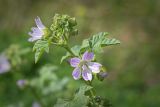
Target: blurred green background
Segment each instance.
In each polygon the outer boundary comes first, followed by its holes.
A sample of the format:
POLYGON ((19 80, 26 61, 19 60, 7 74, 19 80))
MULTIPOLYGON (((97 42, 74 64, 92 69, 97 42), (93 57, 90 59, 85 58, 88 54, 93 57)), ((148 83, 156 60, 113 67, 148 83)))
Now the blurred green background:
MULTIPOLYGON (((0 0, 0 53, 12 44, 19 44, 23 47, 31 47, 34 45, 27 41, 29 37, 28 33, 31 27, 35 26, 34 19, 37 16, 41 17, 42 21, 46 26, 51 24, 52 20, 51 20, 55 13, 66 14, 76 18, 78 23, 79 35, 71 40, 72 44, 80 44, 82 40, 98 32, 105 31, 110 33, 110 37, 118 38, 121 42, 121 45, 107 47, 104 52, 99 58, 103 65, 107 67, 109 75, 103 82, 97 82, 94 84, 99 95, 106 96, 110 100, 114 107, 159 107, 160 105, 160 31, 160 0, 0 0)), ((16 80, 19 79, 19 76, 9 73, 0 75, 0 107, 14 107, 10 104, 17 104, 21 100, 27 101, 29 105, 34 98, 30 95, 28 91, 20 91, 16 85, 16 80)), ((38 68, 48 63, 55 65, 59 64, 61 56, 65 54, 64 50, 59 48, 53 47, 50 52, 52 52, 43 56, 38 64, 34 64, 34 54, 32 53, 28 54, 26 58, 31 62, 23 66, 22 74, 24 78, 31 78, 37 75, 38 68)), ((68 76, 71 80, 71 85, 69 87, 74 90, 81 84, 77 81, 74 81, 71 76, 72 68, 66 63, 62 63, 59 67, 57 74, 60 77, 68 76)), ((29 107, 28 105, 23 107, 29 107)))

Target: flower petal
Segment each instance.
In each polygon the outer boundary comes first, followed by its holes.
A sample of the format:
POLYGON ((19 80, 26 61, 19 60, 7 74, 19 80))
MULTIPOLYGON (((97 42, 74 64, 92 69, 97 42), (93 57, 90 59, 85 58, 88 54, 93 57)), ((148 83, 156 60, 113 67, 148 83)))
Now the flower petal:
POLYGON ((88 62, 87 64, 90 69, 91 69, 93 73, 99 73, 100 71, 100 67, 103 66, 99 63, 95 62, 88 62))
POLYGON ((18 80, 17 83, 17 87, 18 85, 21 89, 22 88, 26 85, 27 81, 25 80, 18 80))
POLYGON ((37 19, 36 17, 35 22, 38 28, 41 29, 45 29, 45 27, 41 21, 41 20, 37 15, 37 19))
POLYGON ((82 60, 86 60, 90 61, 93 60, 94 56, 94 53, 93 52, 89 52, 87 51, 83 54, 82 59, 82 60))
POLYGON ((11 68, 10 64, 8 60, 4 55, 0 55, 0 74, 7 72, 11 69, 11 68))
POLYGON ((75 57, 76 58, 71 58, 70 61, 70 65, 73 67, 77 67, 80 62, 80 59, 75 57))
POLYGON ((92 75, 91 70, 84 66, 83 67, 82 76, 85 81, 91 80, 90 81, 92 80, 92 75))
POLYGON ((33 27, 32 30, 32 32, 27 33, 32 37, 27 40, 30 42, 32 42, 36 40, 41 39, 44 33, 42 33, 44 32, 39 29, 35 27, 33 27))
POLYGON ((43 37, 41 36, 45 34, 44 33, 43 30, 38 29, 40 28, 33 27, 31 30, 33 31, 28 33, 30 36, 38 36, 43 37))
POLYGON ((32 36, 32 37, 27 40, 30 42, 32 42, 40 39, 42 38, 37 36, 37 37, 32 36))
POLYGON ((78 67, 74 69, 72 73, 73 78, 76 80, 80 78, 81 74, 80 67, 79 69, 78 67))

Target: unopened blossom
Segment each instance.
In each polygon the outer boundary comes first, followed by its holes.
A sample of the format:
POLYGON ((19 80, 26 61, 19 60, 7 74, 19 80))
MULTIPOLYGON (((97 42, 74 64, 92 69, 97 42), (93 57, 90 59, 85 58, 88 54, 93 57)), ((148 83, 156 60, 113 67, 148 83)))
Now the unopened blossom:
POLYGON ((100 81, 103 81, 108 75, 108 73, 106 72, 100 72, 100 74, 99 72, 97 76, 100 81))
POLYGON ((0 55, 0 74, 7 72, 11 69, 10 63, 9 62, 5 55, 0 55))
POLYGON ((108 73, 106 72, 100 72, 98 75, 102 78, 106 78, 108 75, 108 73))
POLYGON ((27 82, 28 81, 22 79, 17 81, 17 86, 20 88, 24 88, 26 86, 27 82))
POLYGON ((41 20, 38 16, 35 20, 35 22, 37 26, 38 27, 33 27, 31 28, 32 32, 27 33, 31 36, 28 40, 30 42, 31 42, 41 39, 42 37, 45 33, 44 31, 46 28, 41 21, 41 20))
POLYGON ((91 81, 92 79, 92 73, 99 73, 100 71, 101 66, 102 66, 101 64, 96 62, 92 62, 92 61, 94 57, 94 53, 92 52, 90 52, 86 51, 83 55, 81 59, 77 57, 71 58, 70 60, 70 64, 73 68, 74 66, 74 69, 72 73, 73 78, 76 80, 82 77, 85 81, 89 81, 87 80, 91 81))

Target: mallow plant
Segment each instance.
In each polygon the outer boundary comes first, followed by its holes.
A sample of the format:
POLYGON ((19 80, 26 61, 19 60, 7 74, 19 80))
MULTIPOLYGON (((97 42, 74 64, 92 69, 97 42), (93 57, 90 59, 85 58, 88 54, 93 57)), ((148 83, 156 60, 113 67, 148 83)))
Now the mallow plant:
POLYGON ((76 27, 77 25, 76 19, 67 15, 65 15, 55 14, 55 15, 52 20, 52 24, 48 27, 41 21, 40 17, 35 18, 36 27, 32 27, 30 32, 28 33, 31 37, 27 40, 34 43, 33 50, 35 53, 35 64, 39 61, 42 56, 44 52, 49 53, 50 48, 57 46, 66 50, 66 54, 61 58, 60 63, 64 61, 69 62, 68 64, 73 68, 73 71, 69 71, 75 81, 84 81, 85 85, 81 86, 80 87, 75 93, 75 95, 70 99, 58 99, 56 104, 54 104, 54 107, 103 107, 112 106, 107 102, 109 101, 102 97, 104 96, 99 96, 97 95, 93 85, 92 86, 93 80, 99 80, 101 81, 108 75, 102 63, 98 61, 96 55, 102 52, 103 52, 103 48, 107 46, 120 44, 120 41, 116 39, 112 38, 108 38, 108 33, 106 32, 102 32, 95 34, 92 36, 88 38, 83 40, 81 45, 76 45, 72 47, 70 47, 70 41, 69 41, 72 36, 75 37, 78 35, 78 31, 76 27))

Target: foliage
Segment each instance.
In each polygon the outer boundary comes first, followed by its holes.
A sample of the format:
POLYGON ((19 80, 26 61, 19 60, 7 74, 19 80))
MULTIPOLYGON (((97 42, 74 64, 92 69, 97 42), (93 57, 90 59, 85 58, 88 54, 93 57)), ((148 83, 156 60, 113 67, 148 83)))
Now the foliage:
POLYGON ((68 100, 60 99, 58 100, 56 105, 53 107, 76 107, 74 106, 79 107, 87 107, 87 105, 89 102, 89 96, 86 96, 85 93, 87 91, 91 89, 92 89, 92 87, 85 85, 86 86, 81 86, 78 92, 77 92, 72 100, 68 100))
POLYGON ((43 40, 40 40, 36 41, 36 42, 33 48, 33 51, 35 51, 35 63, 37 63, 37 62, 40 58, 43 53, 45 52, 49 53, 49 44, 51 44, 47 41, 43 40))
MULTIPOLYGON (((99 33, 94 35, 88 39, 84 40, 81 46, 77 45, 76 45, 71 48, 69 46, 69 39, 72 35, 76 35, 77 31, 78 30, 74 28, 77 24, 75 18, 71 18, 71 17, 67 15, 63 15, 55 14, 53 21, 50 28, 51 29, 51 33, 47 33, 47 37, 45 32, 43 36, 43 34, 41 34, 42 38, 38 38, 41 40, 37 40, 33 48, 33 51, 35 51, 35 62, 37 62, 40 58, 44 51, 48 53, 49 53, 49 48, 50 44, 54 44, 55 45, 63 48, 67 51, 65 56, 62 56, 61 61, 61 63, 66 59, 70 57, 74 57, 74 58, 70 60, 70 64, 75 67, 76 63, 76 67, 73 72, 72 75, 75 80, 80 79, 81 74, 82 74, 83 80, 89 82, 90 86, 93 86, 90 82, 94 81, 92 79, 92 75, 95 73, 100 73, 104 70, 101 70, 102 66, 101 64, 96 62, 90 62, 94 59, 94 52, 100 52, 102 49, 102 47, 113 45, 120 44, 120 40, 106 38, 106 34, 107 36, 109 34, 105 32, 101 32, 99 33), (82 56, 83 56, 82 60, 80 60, 82 56)), ((92 87, 86 86, 84 86, 79 89, 79 92, 75 94, 73 99, 70 101, 59 99, 56 104, 55 107, 73 107, 78 106, 76 107, 99 106, 103 106, 104 104, 103 100, 101 98, 99 102, 98 102, 94 99, 96 95, 95 94, 91 88, 92 87), (87 92, 89 90, 90 92, 88 96, 85 95, 86 90, 87 92)), ((59 90, 65 84, 63 80, 58 80, 57 77, 52 74, 51 71, 55 67, 47 68, 49 67, 42 69, 42 71, 40 71, 40 79, 34 79, 32 82, 32 87, 34 86, 38 86, 38 89, 41 89, 41 92, 47 94, 53 93, 54 91, 59 90), (51 81, 55 81, 50 84, 47 83, 48 86, 45 86, 47 80, 47 82, 51 81), (54 88, 57 83, 58 83, 58 85, 55 89, 51 89, 54 88), (41 87, 46 87, 46 89, 42 89, 41 87)), ((37 34, 33 35, 32 34, 32 38, 36 38, 37 34)), ((38 27, 42 23, 39 18, 40 23, 36 22, 38 23, 38 27)), ((43 102, 39 100, 43 106, 46 105, 43 102)), ((98 78, 101 82, 104 79, 100 79, 100 77, 99 76, 98 78)), ((33 32, 36 33, 36 31, 33 32)))
POLYGON ((109 34, 106 32, 101 32, 99 33, 94 35, 88 39, 83 40, 81 47, 81 50, 88 49, 88 48, 93 51, 96 52, 102 52, 102 47, 109 46, 109 45, 113 45, 120 44, 120 41, 113 38, 112 39, 108 38, 105 37, 109 34))
MULTIPOLYGON (((111 39, 106 37, 108 34, 107 32, 101 32, 97 34, 96 34, 91 37, 87 39, 84 39, 81 46, 77 45, 76 45, 73 47, 71 49, 75 56, 81 56, 79 55, 87 50, 90 50, 94 52, 98 53, 102 52, 102 47, 106 47, 107 46, 120 44, 120 41, 116 39, 112 38, 111 39)), ((72 56, 71 54, 67 52, 66 55, 62 56, 61 61, 61 63, 66 59, 72 56)))
POLYGON ((40 91, 38 92, 40 92, 44 95, 46 96, 50 94, 51 93, 55 93, 55 92, 63 90, 64 86, 65 87, 69 80, 67 77, 65 77, 61 79, 59 79, 57 75, 55 73, 58 69, 57 67, 52 65, 53 66, 49 65, 46 65, 42 67, 39 72, 39 76, 37 77, 36 77, 30 81, 30 85, 35 88, 37 88, 35 89, 40 91))
MULTIPOLYGON (((4 1, 0 1, 1 11, 0 41, 0 51, 1 51, 9 47, 9 45, 14 43, 19 44, 23 48, 32 46, 27 41, 28 37, 26 33, 33 22, 33 18, 38 15, 46 22, 46 25, 52 21, 47 20, 50 19, 55 11, 68 14, 73 15, 77 18, 79 32, 80 36, 71 40, 71 45, 75 43, 80 43, 80 39, 87 38, 88 34, 101 30, 110 32, 111 35, 122 40, 123 44, 117 48, 106 48, 102 57, 98 53, 98 60, 102 62, 106 67, 107 65, 108 78, 101 83, 95 81, 94 85, 98 95, 106 96, 112 102, 113 106, 124 107, 159 107, 160 103, 159 92, 160 88, 159 81, 159 64, 160 56, 159 46, 160 41, 159 18, 159 0, 139 0, 138 2, 114 0, 102 1, 98 1, 94 0, 90 1, 82 1, 80 0, 67 2, 66 0, 57 1, 45 0, 47 1, 39 0, 38 2, 31 0, 19 0, 16 2, 9 0, 4 1)), ((13 69, 14 73, 9 72, 0 76, 0 105, 3 107, 31 107, 36 100, 27 90, 18 90, 16 84, 16 80, 23 78, 30 79, 37 78, 37 70, 45 64, 49 62, 53 65, 57 65, 61 56, 59 56, 64 54, 64 50, 55 48, 54 47, 52 52, 50 48, 50 54, 42 57, 38 64, 34 64, 33 54, 29 52, 26 56, 22 57, 22 61, 26 61, 26 57, 29 63, 20 63, 20 66, 15 67, 21 68, 17 74, 17 70, 13 69)), ((71 68, 64 63, 62 63, 56 73, 59 79, 67 75, 71 76, 71 68)), ((67 96, 70 96, 74 89, 78 87, 81 82, 76 81, 76 82, 71 79, 68 92, 67 96)), ((62 98, 64 94, 58 96, 62 98)), ((51 100, 55 103, 55 98, 51 100)), ((86 50, 82 50, 83 53, 86 50)), ((63 93, 64 91, 58 92, 63 93)))
MULTIPOLYGON (((0 50, 3 50, 13 43, 20 44, 21 47, 31 47, 27 41, 28 37, 26 32, 29 28, 33 22, 33 17, 40 15, 47 24, 51 22, 48 19, 57 11, 62 13, 66 13, 77 17, 78 27, 80 36, 76 37, 79 39, 72 39, 71 44, 78 43, 80 39, 86 38, 88 34, 101 30, 110 32, 116 37, 120 38, 123 42, 122 46, 118 48, 106 48, 104 53, 100 54, 104 57, 101 57, 99 53, 97 60, 102 62, 107 67, 107 71, 109 75, 102 83, 98 82, 94 83, 98 95, 106 96, 112 102, 113 106, 124 107, 155 107, 160 105, 159 96, 159 78, 158 80, 159 72, 159 39, 159 16, 158 18, 159 11, 158 9, 159 5, 159 1, 157 0, 150 1, 142 0, 137 1, 139 2, 111 0, 113 1, 101 1, 101 2, 93 0, 92 2, 84 1, 79 0, 75 2, 66 2, 65 0, 59 1, 48 1, 43 2, 43 0, 36 2, 30 0, 17 2, 13 2, 6 0, 6 2, 0 0, 1 8, 1 19, 0 46, 0 50), (27 14, 27 20, 23 16, 27 14), (2 5, 6 3, 9 5, 2 5), (13 17, 7 17, 11 15, 13 17)), ((55 65, 59 62, 60 56, 65 53, 62 49, 52 48, 52 52, 50 48, 50 54, 42 57, 38 64, 34 64, 33 59, 32 53, 28 53, 27 55, 22 57, 23 62, 27 57, 28 64, 20 63, 20 66, 17 66, 20 70, 22 74, 14 72, 14 73, 10 72, 2 75, 0 75, 0 105, 3 107, 31 107, 33 102, 36 100, 27 90, 18 90, 15 81, 22 78, 26 78, 33 79, 35 76, 37 79, 37 69, 42 66, 47 62, 51 63, 55 65)), ((71 68, 64 63, 62 63, 59 68, 56 74, 60 75, 59 79, 67 75, 70 76, 71 74, 71 68)), ((79 82, 71 81, 69 86, 71 89, 67 95, 72 93, 74 89, 79 86, 79 82)), ((61 93, 65 95, 63 90, 61 93)), ((16 70, 12 68, 13 71, 17 71, 16 70)), ((82 54, 83 52, 86 50, 82 50, 82 54)), ((59 96, 59 98, 63 96, 59 96)))
POLYGON ((30 48, 24 48, 17 44, 13 44, 7 48, 4 52, 4 53, 11 63, 12 68, 13 67, 17 67, 23 64, 24 62, 24 61, 26 54, 27 54, 32 51, 31 50, 30 48))

